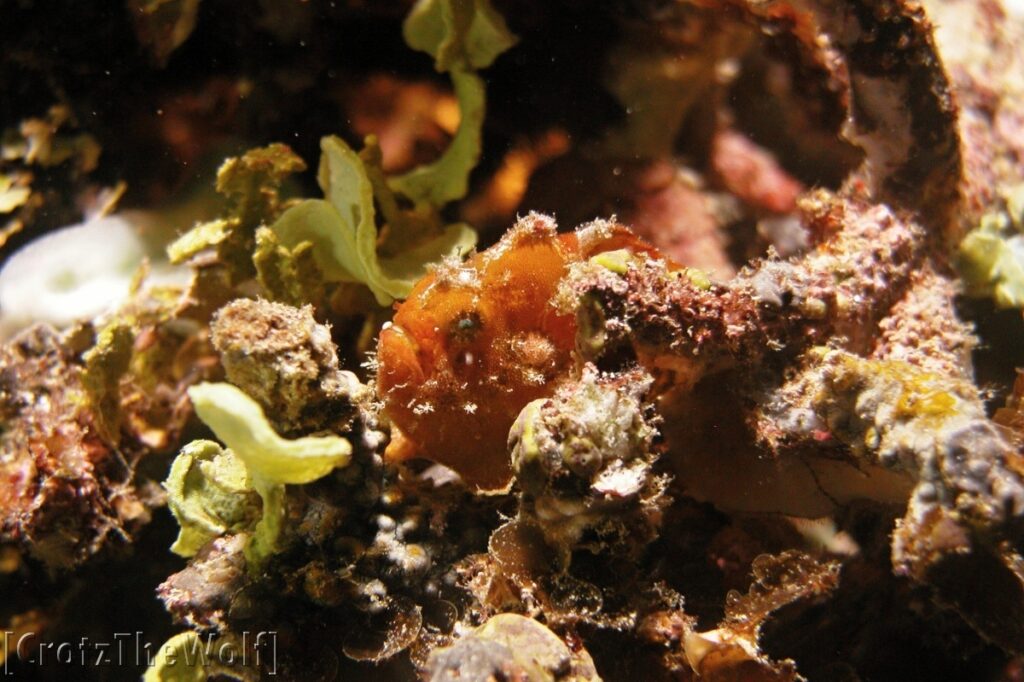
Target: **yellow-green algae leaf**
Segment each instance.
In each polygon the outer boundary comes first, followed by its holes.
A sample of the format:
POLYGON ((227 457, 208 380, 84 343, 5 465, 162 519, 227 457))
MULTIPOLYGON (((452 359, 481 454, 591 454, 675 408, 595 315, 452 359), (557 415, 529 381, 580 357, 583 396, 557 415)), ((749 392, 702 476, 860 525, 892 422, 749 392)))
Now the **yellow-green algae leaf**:
POLYGON ((88 402, 94 413, 97 427, 101 435, 110 442, 115 443, 119 442, 121 418, 121 406, 120 381, 128 370, 131 362, 135 334, 129 321, 118 319, 105 326, 100 332, 94 346, 84 354, 83 359, 85 366, 82 379, 88 402))
POLYGON ((206 649, 198 634, 190 630, 175 635, 165 642, 158 650, 152 665, 146 671, 143 677, 143 682, 205 682, 209 677, 206 667, 208 657, 206 649))
POLYGON ((1000 307, 1024 307, 1024 236, 1020 235, 1006 237, 996 232, 983 229, 979 229, 969 233, 960 245, 961 271, 972 292, 977 295, 991 295, 1000 307))
POLYGON ((170 550, 183 557, 193 557, 207 542, 230 531, 250 530, 261 516, 259 501, 249 479, 249 474, 242 460, 230 450, 224 450, 217 443, 206 440, 197 440, 186 445, 174 461, 164 486, 167 491, 170 510, 180 525, 180 533, 170 550))
POLYGON ((232 230, 237 227, 237 222, 232 220, 217 219, 197 225, 170 244, 167 249, 168 258, 172 264, 179 264, 185 262, 193 256, 203 251, 217 246, 230 236, 232 230))
POLYGON ((276 552, 284 514, 285 484, 303 484, 319 479, 335 468, 346 466, 351 458, 351 447, 347 440, 338 436, 306 437, 291 440, 280 437, 267 420, 260 405, 237 387, 226 383, 202 383, 189 388, 189 395, 198 415, 245 465, 253 488, 262 499, 263 513, 245 550, 250 566, 259 567, 263 561, 276 552))
POLYGON ((31 195, 31 187, 15 185, 14 179, 8 175, 0 175, 0 214, 8 213, 25 204, 31 195))
POLYGON ((517 39, 508 29, 501 15, 493 9, 488 0, 419 0, 403 23, 403 34, 408 46, 434 56, 437 71, 450 73, 461 116, 458 130, 445 152, 435 162, 417 168, 390 181, 391 188, 418 203, 427 203, 438 207, 463 197, 467 194, 469 174, 478 162, 482 149, 481 134, 486 107, 485 85, 473 71, 490 66, 497 57, 516 43, 517 39))
MULTIPOLYGON (((326 199, 305 201, 287 210, 272 226, 280 246, 293 252, 308 241, 317 266, 327 281, 356 281, 368 286, 381 306, 408 296, 414 283, 424 275, 428 266, 450 256, 461 256, 475 246, 476 233, 463 223, 440 227, 439 210, 448 203, 466 196, 470 173, 481 157, 481 134, 485 112, 485 84, 473 71, 488 66, 517 40, 487 0, 420 0, 407 17, 402 32, 409 46, 431 54, 439 71, 450 73, 461 113, 460 125, 447 149, 436 161, 385 181, 373 161, 374 143, 370 140, 365 160, 338 137, 323 137, 318 179, 326 199), (379 239, 375 199, 392 231, 403 232, 388 243, 389 247, 408 239, 416 248, 398 250, 393 256, 378 255, 379 239), (432 238, 422 242, 410 227, 419 224, 429 226, 432 238), (409 200, 415 207, 410 211, 400 210, 393 192, 409 200)), ((280 273, 288 269, 286 252, 263 250, 261 279, 277 283, 280 290, 295 290, 280 273)))
POLYGON ((256 233, 256 248, 253 254, 253 260, 260 283, 273 300, 282 301, 291 305, 300 306, 310 301, 318 300, 322 294, 324 277, 316 261, 314 246, 311 241, 303 241, 291 249, 280 244, 276 234, 270 228, 260 227, 256 233))
POLYGON ((211 633, 203 634, 190 630, 175 635, 162 644, 157 651, 143 677, 143 682, 204 682, 208 680, 250 680, 261 679, 259 668, 260 660, 259 651, 250 660, 245 654, 252 651, 251 645, 247 646, 245 638, 228 633, 222 633, 216 636, 211 633))
POLYGON ((306 164, 290 147, 281 143, 274 143, 263 147, 251 149, 241 156, 228 158, 217 171, 216 190, 231 201, 231 213, 239 218, 246 230, 254 230, 260 224, 270 219, 277 213, 280 203, 277 191, 289 175, 306 170, 306 164))
POLYGON ((395 191, 403 194, 417 203, 425 202, 438 207, 465 196, 468 190, 469 174, 478 163, 482 147, 481 133, 486 109, 484 84, 481 78, 469 71, 457 68, 450 73, 460 108, 460 123, 455 135, 449 145, 437 160, 390 180, 389 185, 395 191))
POLYGON ((958 266, 971 294, 981 296, 991 295, 998 305, 1004 307, 1024 308, 1024 223, 1024 185, 1020 185, 1004 193, 1005 210, 991 212, 983 217, 978 228, 970 232, 960 244, 958 266))
POLYGON ((346 439, 336 436, 311 436, 294 439, 285 439, 278 435, 266 418, 260 405, 240 389, 228 383, 207 383, 199 383, 189 389, 188 394, 200 419, 211 428, 218 438, 240 458, 253 478, 275 484, 303 484, 319 479, 335 468, 347 465, 351 455, 351 447, 346 439))
POLYGON ((493 8, 488 0, 419 0, 410 12, 403 25, 403 36, 407 44, 414 49, 428 53, 435 58, 435 68, 440 72, 446 72, 457 66, 469 69, 481 69, 490 66, 497 57, 517 42, 516 36, 509 31, 503 17, 493 8))
POLYGON ((280 187, 290 174, 305 170, 305 163, 287 145, 276 143, 263 147, 251 149, 241 156, 227 158, 217 172, 216 189, 227 201, 222 218, 195 225, 169 246, 168 255, 171 262, 176 264, 189 260, 203 251, 214 251, 219 264, 227 266, 229 286, 246 280, 255 275, 252 259, 255 243, 254 234, 259 227, 276 220, 284 205, 278 194, 280 187))
POLYGON ((321 140, 322 156, 318 176, 326 200, 307 200, 287 210, 273 226, 278 241, 287 248, 294 249, 304 242, 312 242, 315 262, 328 281, 355 281, 367 284, 381 305, 389 305, 394 299, 407 297, 415 282, 425 274, 427 265, 452 255, 461 255, 474 246, 476 233, 464 224, 448 225, 440 236, 391 258, 380 258, 377 253, 378 230, 374 205, 373 187, 361 158, 341 138, 330 136, 321 140))

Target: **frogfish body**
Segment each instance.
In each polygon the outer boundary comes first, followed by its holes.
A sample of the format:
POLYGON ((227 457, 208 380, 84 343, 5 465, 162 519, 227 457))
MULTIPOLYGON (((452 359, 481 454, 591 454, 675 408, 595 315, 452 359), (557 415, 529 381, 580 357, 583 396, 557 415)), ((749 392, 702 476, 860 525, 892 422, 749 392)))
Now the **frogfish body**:
POLYGON ((570 265, 607 251, 626 250, 658 256, 657 252, 624 227, 607 223, 586 227, 575 233, 557 234, 552 219, 534 213, 523 219, 496 244, 463 263, 443 265, 419 281, 406 301, 398 307, 392 323, 381 332, 378 345, 378 387, 394 429, 385 457, 394 462, 420 457, 448 466, 460 475, 466 485, 478 491, 506 490, 512 475, 507 449, 508 431, 522 408, 530 401, 550 395, 572 369, 576 330, 575 316, 557 310, 551 302, 570 265))

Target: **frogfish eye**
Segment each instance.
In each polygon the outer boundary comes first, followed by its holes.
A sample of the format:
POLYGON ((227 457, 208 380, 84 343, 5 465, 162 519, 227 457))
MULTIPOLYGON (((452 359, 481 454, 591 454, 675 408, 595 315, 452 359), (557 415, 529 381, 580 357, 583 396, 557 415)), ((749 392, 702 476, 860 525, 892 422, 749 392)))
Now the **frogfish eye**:
POLYGON ((469 342, 473 340, 481 330, 483 325, 481 317, 477 311, 464 311, 455 317, 449 325, 448 335, 450 340, 458 342, 469 342))

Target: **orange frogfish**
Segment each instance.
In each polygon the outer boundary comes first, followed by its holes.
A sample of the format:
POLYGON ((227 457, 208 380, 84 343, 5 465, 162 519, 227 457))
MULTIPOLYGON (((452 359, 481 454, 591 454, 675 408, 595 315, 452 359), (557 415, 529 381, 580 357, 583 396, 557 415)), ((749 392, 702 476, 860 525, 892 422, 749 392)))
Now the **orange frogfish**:
POLYGON ((557 311, 551 301, 570 265, 604 252, 622 250, 662 257, 625 227, 607 223, 584 228, 575 233, 557 235, 553 219, 533 213, 522 220, 495 245, 460 264, 444 264, 418 282, 407 300, 398 306, 393 321, 381 331, 378 347, 378 388, 394 430, 385 456, 393 462, 420 457, 445 465, 458 473, 467 485, 478 492, 506 490, 512 475, 507 448, 508 432, 522 408, 530 401, 550 395, 572 369, 576 330, 576 317, 557 311))

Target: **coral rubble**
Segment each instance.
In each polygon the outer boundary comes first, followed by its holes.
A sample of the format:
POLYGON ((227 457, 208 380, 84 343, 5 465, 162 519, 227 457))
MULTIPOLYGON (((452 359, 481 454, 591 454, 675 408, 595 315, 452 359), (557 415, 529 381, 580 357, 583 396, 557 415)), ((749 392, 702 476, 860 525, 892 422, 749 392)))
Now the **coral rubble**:
MULTIPOLYGON (((611 680, 1016 679, 1024 652, 1024 376, 993 350, 965 297, 992 299, 979 309, 1024 308, 1024 67, 1024 28, 995 0, 688 0, 603 3, 528 2, 421 0, 410 3, 331 3, 331 9, 263 2, 243 30, 315 50, 235 83, 239 102, 282 87, 328 109, 345 106, 349 128, 320 130, 319 198, 303 198, 307 155, 317 148, 269 144, 227 159, 216 174, 219 214, 209 191, 185 209, 153 211, 178 229, 161 267, 192 278, 160 280, 137 248, 117 268, 118 294, 95 308, 41 313, 27 300, 46 241, 15 256, 0 282, 18 303, 0 312, 0 330, 43 319, 0 346, 0 585, 68 578, 68 593, 0 609, 13 632, 71 617, 75 575, 113 561, 147 561, 131 553, 163 519, 179 528, 155 592, 179 631, 160 650, 146 680, 237 678, 576 681, 611 680), (409 48, 377 67, 368 48, 336 78, 314 14, 330 24, 386 27, 409 48), (562 49, 570 49, 594 104, 567 117, 557 104, 562 49), (276 633, 275 658, 182 661, 203 639, 254 654, 254 631, 276 633), (1007 373, 994 387, 976 381, 975 361, 1007 373), (451 83, 429 80, 418 51, 451 83), (538 80, 524 95, 520 72, 538 80)), ((32 172, 65 167, 76 190, 97 166, 97 137, 60 132, 74 117, 59 107, 0 138, 0 213, 13 215, 0 241, 32 224, 46 200, 32 172)), ((133 2, 128 29, 155 69, 168 69, 216 19, 215 0, 180 3, 133 2)), ((76 302, 90 289, 76 277, 44 284, 76 302)), ((305 125, 298 97, 281 98, 281 125, 305 125)), ((263 139, 261 110, 247 109, 252 139, 263 139)), ((130 228, 112 216, 86 225, 130 228)), ((4 646, 0 661, 26 658, 4 646)))

